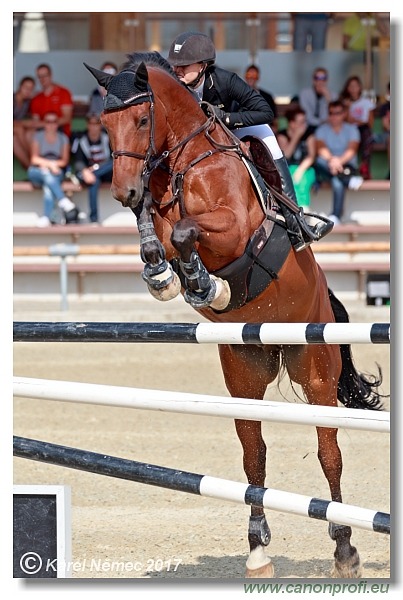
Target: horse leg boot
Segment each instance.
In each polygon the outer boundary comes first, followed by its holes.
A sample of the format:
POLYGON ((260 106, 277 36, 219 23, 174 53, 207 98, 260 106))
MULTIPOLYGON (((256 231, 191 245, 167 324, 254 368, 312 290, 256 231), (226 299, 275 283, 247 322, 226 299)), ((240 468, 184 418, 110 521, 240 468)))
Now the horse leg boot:
POLYGON ((181 288, 180 279, 166 259, 164 248, 158 238, 155 231, 151 212, 152 202, 152 198, 150 192, 146 190, 142 200, 136 208, 132 209, 137 219, 138 230, 140 235, 140 252, 141 258, 145 265, 142 275, 143 280, 147 283, 148 289, 151 295, 158 300, 163 301, 168 301, 179 295, 181 288))
POLYGON ((270 558, 264 553, 264 547, 268 546, 271 540, 271 533, 264 514, 251 514, 249 521, 248 539, 250 548, 250 553, 246 565, 246 578, 270 578, 274 577, 274 568, 270 558))
POLYGON ((191 218, 183 218, 174 225, 171 236, 171 243, 180 255, 179 264, 184 280, 184 298, 193 308, 198 309, 210 307, 216 310, 224 310, 229 304, 231 293, 228 282, 218 277, 209 274, 194 246, 198 239, 199 231, 197 224, 191 218))
POLYGON ((351 527, 330 523, 328 528, 329 534, 332 540, 336 541, 335 562, 332 574, 332 578, 341 578, 345 579, 350 578, 358 578, 362 577, 362 568, 360 558, 356 548, 350 544, 350 540, 352 532, 351 527))
POLYGON ((184 294, 184 298, 193 308, 197 309, 210 307, 217 310, 223 310, 228 305, 230 298, 230 289, 227 282, 208 273, 199 256, 194 248, 191 253, 188 261, 180 260, 180 267, 183 274, 186 279, 186 284, 187 288, 184 294))
POLYGON ((320 239, 330 232, 333 227, 333 223, 327 220, 325 221, 320 220, 313 226, 308 225, 304 220, 303 210, 297 206, 297 202, 296 195, 291 175, 286 159, 283 157, 273 161, 280 175, 283 193, 294 202, 297 212, 294 212, 282 202, 281 205, 282 212, 286 222, 287 228, 290 232, 290 240, 296 252, 303 250, 309 246, 312 242, 320 239))

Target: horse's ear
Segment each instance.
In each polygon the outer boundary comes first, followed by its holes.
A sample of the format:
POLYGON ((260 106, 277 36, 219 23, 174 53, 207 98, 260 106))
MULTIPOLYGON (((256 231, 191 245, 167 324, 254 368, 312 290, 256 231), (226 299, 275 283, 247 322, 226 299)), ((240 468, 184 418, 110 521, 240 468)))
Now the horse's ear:
POLYGON ((148 78, 148 72, 146 66, 144 62, 141 62, 137 69, 136 74, 136 87, 140 90, 147 90, 148 78))
POLYGON ((107 89, 111 81, 114 77, 114 75, 109 74, 90 66, 85 63, 83 63, 84 65, 91 73, 95 78, 100 85, 107 89))

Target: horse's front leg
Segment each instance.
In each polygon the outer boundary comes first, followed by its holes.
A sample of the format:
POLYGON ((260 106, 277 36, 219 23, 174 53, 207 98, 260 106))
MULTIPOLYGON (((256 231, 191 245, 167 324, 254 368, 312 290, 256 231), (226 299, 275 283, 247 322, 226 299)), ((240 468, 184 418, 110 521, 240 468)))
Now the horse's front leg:
POLYGON ((210 307, 217 310, 222 310, 227 307, 230 300, 230 289, 228 283, 221 279, 209 274, 206 268, 203 264, 195 247, 200 231, 196 223, 191 218, 184 218, 174 225, 171 237, 171 243, 178 252, 180 256, 180 268, 185 278, 185 283, 186 289, 184 295, 184 299, 195 309, 210 307))
MULTIPOLYGON (((262 399, 267 387, 276 377, 279 369, 279 353, 277 349, 271 349, 267 346, 240 346, 220 345, 219 350, 221 363, 225 380, 228 390, 232 396, 245 398, 262 399)), ((265 551, 271 540, 271 535, 262 504, 259 501, 251 505, 251 513, 249 521, 248 537, 250 553, 246 563, 246 578, 274 578, 274 567, 272 561, 265 551)), ((266 470, 266 446, 262 436, 261 422, 248 420, 235 420, 236 431, 243 448, 243 466, 249 484, 261 488, 265 486, 266 470)), ((256 496, 251 491, 251 500, 258 500, 256 496)))
POLYGON ((152 197, 150 192, 146 189, 141 204, 134 210, 137 220, 137 224, 140 236, 140 256, 145 265, 142 276, 145 281, 152 296, 159 300, 164 301, 170 300, 178 295, 181 289, 180 279, 167 260, 164 248, 157 236, 154 227, 151 210, 152 206, 152 197))

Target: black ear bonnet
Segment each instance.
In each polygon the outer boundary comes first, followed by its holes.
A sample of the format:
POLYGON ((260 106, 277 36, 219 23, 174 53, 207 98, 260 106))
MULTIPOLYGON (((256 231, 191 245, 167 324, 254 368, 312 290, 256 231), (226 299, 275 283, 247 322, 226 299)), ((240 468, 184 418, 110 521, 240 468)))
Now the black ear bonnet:
POLYGON ((91 67, 84 63, 84 65, 93 75, 101 86, 105 87, 107 93, 104 99, 104 111, 113 110, 135 105, 145 102, 150 102, 152 98, 152 92, 148 85, 148 73, 145 64, 141 63, 137 69, 137 71, 125 70, 115 75, 108 74, 91 67))

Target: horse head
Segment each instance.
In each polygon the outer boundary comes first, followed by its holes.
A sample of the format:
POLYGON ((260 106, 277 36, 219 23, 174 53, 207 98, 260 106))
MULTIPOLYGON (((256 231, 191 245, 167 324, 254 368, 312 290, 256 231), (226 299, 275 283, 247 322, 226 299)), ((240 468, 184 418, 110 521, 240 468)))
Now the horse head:
POLYGON ((206 122, 206 118, 195 97, 178 79, 167 61, 157 52, 135 53, 128 55, 128 60, 116 75, 106 73, 84 64, 98 82, 107 92, 104 98, 104 109, 101 119, 108 133, 113 152, 114 164, 111 194, 125 206, 135 209, 143 196, 145 187, 149 187, 154 197, 161 199, 166 192, 169 178, 168 173, 178 166, 177 160, 185 160, 187 154, 183 150, 181 140, 186 141, 191 126, 195 128, 206 122), (164 163, 164 169, 156 169, 162 162, 164 163))
POLYGON ((148 71, 144 62, 140 62, 136 69, 124 69, 114 76, 84 64, 101 86, 105 88, 107 93, 104 98, 104 109, 101 120, 108 132, 111 146, 113 151, 112 155, 115 160, 111 190, 113 196, 125 206, 135 208, 142 198, 144 190, 143 174, 149 160, 155 151, 154 145, 153 122, 153 94, 148 82, 148 71), (119 161, 119 169, 116 168, 116 161, 119 161))

